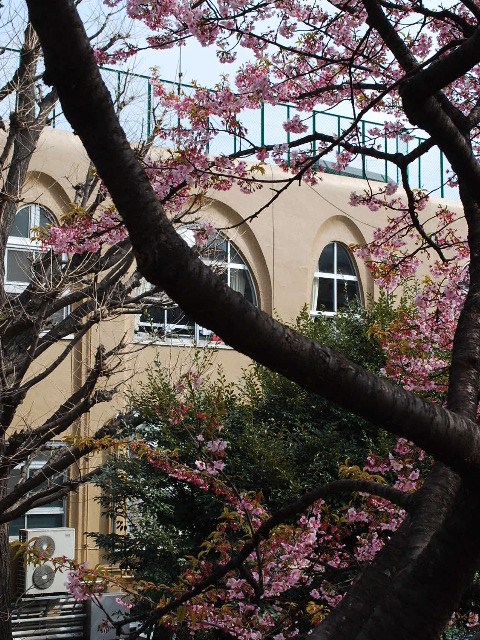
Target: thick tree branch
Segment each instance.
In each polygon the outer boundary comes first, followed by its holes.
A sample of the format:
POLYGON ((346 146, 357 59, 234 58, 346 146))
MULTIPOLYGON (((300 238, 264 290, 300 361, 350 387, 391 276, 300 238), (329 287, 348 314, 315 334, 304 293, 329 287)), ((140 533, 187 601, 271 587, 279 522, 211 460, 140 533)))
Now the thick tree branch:
POLYGON ((34 429, 26 429, 20 432, 16 432, 11 436, 5 453, 13 464, 17 464, 23 461, 37 449, 62 433, 82 415, 88 411, 96 404, 110 401, 117 389, 94 390, 100 378, 111 373, 108 364, 108 359, 122 347, 118 345, 106 353, 103 347, 98 348, 94 364, 85 381, 43 424, 34 429))
POLYGON ((469 9, 469 10, 472 14, 474 16, 479 20, 480 20, 480 9, 473 0, 461 0, 462 4, 469 9))
POLYGON ((477 28, 472 35, 453 51, 443 57, 438 59, 425 69, 408 79, 409 91, 416 94, 418 102, 421 102, 427 98, 434 95, 447 86, 473 69, 480 61, 480 28, 477 28))
POLYGON ((67 470, 73 464, 90 453, 98 449, 102 444, 102 440, 107 437, 114 435, 118 425, 118 421, 114 419, 102 427, 87 443, 72 447, 63 447, 60 452, 42 467, 40 471, 16 486, 7 496, 0 500, 0 515, 15 505, 20 500, 32 492, 40 487, 43 483, 67 470))
POLYGON ((379 3, 375 0, 361 0, 368 14, 367 23, 378 32, 386 46, 388 47, 404 71, 412 71, 417 68, 418 62, 406 45, 404 41, 392 26, 382 10, 379 3))
POLYGON ((414 194, 410 187, 408 172, 406 166, 401 168, 402 185, 407 197, 408 208, 408 212, 413 226, 424 241, 426 245, 435 251, 443 263, 447 261, 444 252, 432 236, 427 233, 424 227, 421 223, 418 217, 414 194))
POLYGON ((386 636, 392 637, 390 630, 393 624, 399 631, 397 637, 425 640, 440 636, 458 602, 459 597, 471 581, 478 565, 479 552, 478 531, 480 524, 480 506, 477 499, 464 485, 458 493, 455 504, 415 562, 405 568, 387 591, 382 602, 378 604, 368 622, 361 630, 355 640, 384 640, 386 636), (445 576, 448 576, 448 588, 445 583, 445 576), (408 609, 409 615, 403 614, 408 609))
POLYGON ((39 373, 31 378, 15 391, 15 394, 19 394, 23 398, 25 397, 27 392, 33 387, 49 376, 62 363, 73 350, 76 345, 80 342, 92 326, 90 323, 85 323, 79 332, 77 332, 67 344, 60 354, 46 367, 39 373))

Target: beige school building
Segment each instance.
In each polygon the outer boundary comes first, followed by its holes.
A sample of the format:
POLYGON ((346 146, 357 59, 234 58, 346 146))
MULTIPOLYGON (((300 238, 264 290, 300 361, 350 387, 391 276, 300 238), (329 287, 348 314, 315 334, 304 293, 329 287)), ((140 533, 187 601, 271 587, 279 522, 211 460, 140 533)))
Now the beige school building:
MULTIPOLYGON (((240 224, 266 203, 272 194, 268 186, 246 196, 237 187, 225 192, 212 192, 200 216, 222 230, 216 241, 215 253, 229 284, 265 311, 291 322, 306 304, 313 314, 339 312, 349 299, 359 298, 363 305, 378 293, 366 266, 352 254, 350 247, 369 242, 375 229, 386 222, 386 213, 348 205, 351 192, 363 190, 367 185, 362 179, 325 173, 317 186, 295 183, 252 221, 240 224)), ((216 360, 231 379, 235 379, 248 364, 248 359, 225 345, 210 332, 185 319, 180 310, 160 307, 153 310, 148 318, 128 315, 115 320, 102 322, 87 335, 53 374, 30 392, 22 406, 22 419, 16 426, 41 424, 85 379, 89 364, 99 344, 111 345, 125 334, 134 351, 124 373, 125 384, 136 385, 155 356, 167 365, 188 358, 192 344, 205 348, 217 347, 216 360), (155 339, 151 335, 152 324, 155 330, 155 339)), ((74 185, 84 180, 89 161, 78 137, 68 132, 50 129, 43 133, 37 150, 32 159, 20 209, 28 208, 28 224, 41 223, 45 218, 59 219, 74 197, 74 185)), ((110 523, 102 520, 93 485, 86 485, 66 500, 49 507, 36 509, 12 525, 11 533, 14 538, 19 528, 75 527, 76 533, 76 560, 97 563, 100 555, 84 532, 109 530, 110 523)), ((79 420, 75 430, 84 435, 92 433, 122 407, 123 400, 121 392, 112 403, 99 405, 79 420)), ((13 292, 22 290, 21 275, 15 275, 18 266, 12 252, 7 267, 7 287, 13 292)), ((46 366, 65 345, 57 343, 45 353, 42 366, 46 366)), ((267 171, 274 178, 285 177, 278 169, 269 166, 267 171)), ((95 460, 80 461, 81 472, 85 473, 95 460)), ((8 247, 14 252, 19 240, 12 236, 8 247)))

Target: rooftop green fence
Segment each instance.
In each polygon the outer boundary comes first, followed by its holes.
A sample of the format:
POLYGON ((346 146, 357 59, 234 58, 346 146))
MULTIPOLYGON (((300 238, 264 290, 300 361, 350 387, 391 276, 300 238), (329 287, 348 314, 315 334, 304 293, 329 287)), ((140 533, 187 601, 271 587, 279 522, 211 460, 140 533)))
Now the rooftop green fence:
MULTIPOLYGON (((312 133, 316 132, 338 137, 353 124, 353 118, 324 111, 301 112, 289 104, 275 105, 264 104, 260 109, 242 111, 240 119, 247 130, 249 142, 261 147, 265 145, 287 143, 299 137, 284 130, 283 123, 297 113, 312 133)), ((144 140, 153 131, 156 111, 155 98, 149 76, 116 69, 101 68, 101 73, 116 103, 121 106, 120 120, 129 138, 134 141, 144 140)), ((447 160, 437 147, 433 147, 409 166, 409 180, 412 188, 426 189, 435 196, 450 199, 458 199, 458 189, 448 183, 452 175, 447 160)), ((357 156, 342 174, 371 180, 399 182, 400 178, 397 167, 387 161, 364 156, 357 156)), ((208 150, 212 155, 227 154, 241 151, 243 141, 235 136, 221 132, 213 139, 208 150)), ((405 142, 400 135, 394 138, 383 138, 375 142, 378 149, 390 153, 411 151, 425 139, 419 136, 405 142)), ((358 144, 368 143, 371 138, 370 132, 378 123, 363 120, 355 126, 358 144)), ((4 71, 18 62, 18 51, 5 48, 0 56, 4 71)), ((325 155, 320 162, 325 171, 337 173, 334 168, 337 148, 325 155)), ((70 128, 58 107, 53 114, 51 126, 65 129, 70 128)), ((0 115, 6 119, 13 106, 11 96, 0 104, 0 115)), ((191 85, 164 80, 178 91, 187 92, 193 90, 191 85)))

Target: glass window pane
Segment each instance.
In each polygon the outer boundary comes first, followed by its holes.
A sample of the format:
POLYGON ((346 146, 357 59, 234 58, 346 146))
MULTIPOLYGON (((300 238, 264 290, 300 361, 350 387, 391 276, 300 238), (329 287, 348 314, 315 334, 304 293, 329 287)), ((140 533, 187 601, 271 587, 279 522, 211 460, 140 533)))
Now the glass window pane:
POLYGON ((244 297, 253 304, 257 304, 255 293, 252 280, 249 273, 246 271, 244 271, 245 275, 245 287, 243 293, 244 297))
POLYGON ((337 280, 337 310, 343 309, 351 302, 359 298, 359 292, 358 283, 355 281, 347 281, 337 280))
POLYGON ((21 470, 19 469, 12 469, 10 472, 8 479, 8 491, 14 490, 13 489, 19 481, 21 477, 21 470))
POLYGON ((183 310, 178 307, 167 309, 167 323, 165 329, 166 336, 172 338, 193 338, 195 333, 195 323, 188 318, 183 311, 183 310))
POLYGON ((51 217, 48 213, 47 210, 42 207, 40 207, 39 216, 39 222, 38 226, 41 227, 45 227, 49 224, 51 223, 51 217))
MULTIPOLYGON (((45 489, 50 488, 56 485, 62 485, 66 479, 66 474, 60 474, 46 480, 45 482, 41 483, 35 491, 40 491, 45 489)), ((63 509, 64 503, 63 498, 50 502, 46 505, 44 505, 45 508, 58 507, 63 509)), ((33 466, 28 469, 28 478, 32 477, 38 474, 42 474, 42 467, 33 466)), ((40 455, 36 457, 37 462, 39 459, 46 458, 43 460, 46 464, 48 462, 48 458, 40 455)))
POLYGON ((166 337, 172 338, 187 339, 194 339, 195 335, 195 324, 191 321, 185 318, 183 324, 170 324, 166 325, 165 333, 166 337))
POLYGON ((53 453, 49 450, 43 450, 35 453, 33 461, 29 469, 28 477, 31 477, 31 473, 40 468, 51 459, 53 453))
POLYGON ((205 345, 205 344, 209 344, 212 340, 213 335, 214 335, 212 331, 203 327, 199 326, 198 327, 198 337, 199 343, 205 345))
POLYGON ((341 245, 337 243, 337 273, 344 275, 351 275, 356 276, 352 260, 346 248, 341 245))
POLYGON ((166 309, 166 320, 168 324, 179 324, 184 323, 185 319, 185 314, 182 309, 177 306, 166 309))
MULTIPOLYGON (((257 298, 253 282, 245 262, 235 247, 224 237, 219 232, 201 252, 201 257, 224 282, 243 295, 250 302, 257 305, 257 298)), ((190 340, 196 340, 204 344, 210 341, 221 341, 210 331, 199 326, 186 316, 182 309, 176 306, 170 308, 160 307, 151 309, 140 316, 137 331, 144 333, 152 332, 154 337, 164 339, 177 338, 183 341, 190 340)), ((191 230, 183 229, 180 234, 185 238, 191 230)))
POLYGON ((47 514, 27 514, 26 521, 27 519, 27 528, 40 528, 63 527, 63 514, 47 514))
MULTIPOLYGON (((22 528, 51 527, 58 527, 63 526, 64 520, 65 501, 62 497, 45 505, 33 509, 25 514, 16 519, 9 524, 9 537, 18 537, 19 530, 22 528)), ((55 454, 55 450, 46 450, 37 453, 31 461, 20 469, 11 469, 8 485, 9 490, 13 489, 20 479, 25 477, 30 478, 38 475, 42 477, 43 465, 49 461, 55 454)), ((66 474, 62 473, 54 477, 46 479, 30 495, 47 488, 62 484, 66 479, 66 474)))
POLYGON ((247 279, 245 270, 232 268, 230 270, 230 287, 235 291, 243 295, 245 294, 246 284, 247 279))
POLYGON ((244 265, 245 263, 243 259, 238 252, 235 247, 231 244, 230 245, 230 261, 231 263, 244 265))
POLYGON ((140 323, 151 325, 164 325, 165 321, 165 309, 162 307, 158 307, 152 306, 140 316, 140 323))
POLYGON ((327 311, 331 312, 335 311, 334 306, 334 284, 335 280, 328 278, 319 278, 318 285, 318 293, 316 310, 321 312, 322 311, 327 311))
POLYGON ((49 322, 55 325, 59 323, 65 319, 69 314, 69 309, 64 307, 64 308, 58 310, 54 313, 48 318, 49 322))
POLYGON ((194 230, 190 228, 186 227, 182 227, 178 229, 177 230, 177 231, 182 238, 188 245, 189 247, 193 247, 195 244, 194 230))
POLYGON ((228 243, 226 239, 219 234, 209 242, 205 248, 201 253, 202 257, 211 260, 218 262, 227 262, 228 258, 228 243))
POLYGON ((25 516, 21 516, 8 523, 9 533, 9 537, 13 537, 18 538, 20 529, 26 528, 25 516))
POLYGON ((7 249, 7 254, 6 277, 7 282, 18 282, 26 285, 30 282, 31 262, 32 253, 28 251, 13 249, 7 249))
POLYGON ((326 273, 334 273, 334 243, 329 243, 323 250, 320 257, 318 267, 318 271, 326 273))
POLYGON ((14 223, 10 235, 17 237, 28 238, 30 237, 30 206, 26 206, 21 209, 16 213, 14 223))

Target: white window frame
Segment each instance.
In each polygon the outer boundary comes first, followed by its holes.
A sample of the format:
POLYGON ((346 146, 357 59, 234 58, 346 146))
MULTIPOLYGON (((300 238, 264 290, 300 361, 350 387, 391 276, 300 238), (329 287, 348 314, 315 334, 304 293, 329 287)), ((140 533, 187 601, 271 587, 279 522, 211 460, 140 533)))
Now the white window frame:
MULTIPOLYGON (((7 241, 7 245, 5 255, 5 292, 13 294, 20 293, 28 286, 28 282, 22 281, 7 280, 8 274, 8 258, 9 250, 13 250, 31 254, 33 256, 40 246, 39 242, 32 240, 31 236, 23 237, 10 235, 7 241)), ((30 234, 32 229, 40 225, 40 214, 42 209, 53 221, 53 216, 47 208, 37 204, 27 204, 20 208, 17 213, 25 208, 29 208, 29 225, 28 230, 30 234)))
MULTIPOLYGON (((218 346, 222 346, 223 342, 217 342, 212 331, 201 326, 197 323, 193 323, 193 328, 190 324, 174 323, 169 323, 167 318, 168 308, 164 307, 164 322, 149 322, 141 320, 141 316, 137 317, 135 332, 137 341, 152 341, 172 345, 189 345, 204 346, 209 343, 218 346), (186 335, 171 336, 172 332, 178 331, 180 335, 183 328, 186 335), (151 335, 155 328, 159 330, 159 336, 151 335)), ((201 258, 205 264, 213 269, 225 270, 228 286, 232 288, 232 277, 234 271, 245 271, 252 291, 253 304, 258 305, 258 298, 254 282, 247 263, 231 262, 232 247, 241 258, 240 252, 228 237, 222 236, 227 245, 227 255, 226 260, 218 260, 207 258, 201 258)), ((183 229, 178 232, 188 244, 193 245, 193 229, 183 229)), ((140 289, 142 293, 152 287, 149 283, 143 280, 140 289)), ((177 304, 172 307, 178 309, 177 304)))
MULTIPOLYGON (((346 246, 337 241, 330 241, 322 250, 321 254, 329 244, 333 244, 333 272, 329 272, 315 271, 314 276, 312 294, 311 310, 310 314, 312 317, 327 316, 333 316, 337 315, 338 311, 337 286, 338 282, 356 282, 357 286, 357 296, 359 301, 361 301, 360 282, 357 272, 356 266, 350 252, 346 246), (327 279, 333 281, 333 311, 321 311, 317 310, 319 286, 320 279, 327 279), (356 275, 339 274, 337 268, 337 247, 340 245, 346 251, 350 260, 352 267, 356 275)), ((317 263, 320 261, 321 253, 317 263)))
MULTIPOLYGON (((7 241, 4 263, 5 273, 5 293, 14 295, 22 293, 28 285, 30 281, 8 281, 8 259, 10 250, 19 251, 29 254, 33 258, 40 248, 40 243, 32 239, 31 235, 24 237, 10 235, 7 241)), ((19 209, 17 213, 26 208, 29 210, 29 222, 28 231, 30 235, 33 228, 40 226, 42 209, 47 218, 54 223, 54 216, 47 208, 42 205, 36 204, 26 204, 19 209)), ((66 307, 62 309, 63 313, 63 320, 70 312, 70 307, 66 307)), ((67 263, 68 259, 67 254, 62 254, 62 263, 67 263)), ((66 340, 73 336, 66 336, 66 340)), ((27 279, 30 274, 26 274, 27 279)))
MULTIPOLYGON (((28 527, 28 516, 35 515, 62 515, 62 523, 57 526, 51 528, 53 529, 66 526, 67 512, 67 501, 66 497, 62 497, 62 506, 54 506, 44 505, 30 509, 26 513, 19 517, 24 519, 24 523, 19 529, 36 528, 38 527, 28 527)), ((35 460, 35 459, 30 462, 17 465, 14 469, 20 471, 19 478, 25 477, 29 477, 30 471, 37 471, 44 467, 49 462, 46 460, 35 460)), ((18 539, 18 535, 9 535, 9 540, 13 541, 18 539)), ((64 446, 58 442, 56 446, 53 442, 51 446, 55 449, 64 446)), ((66 472, 62 474, 66 479, 67 475, 66 472)))

